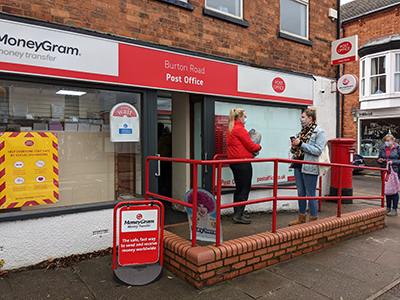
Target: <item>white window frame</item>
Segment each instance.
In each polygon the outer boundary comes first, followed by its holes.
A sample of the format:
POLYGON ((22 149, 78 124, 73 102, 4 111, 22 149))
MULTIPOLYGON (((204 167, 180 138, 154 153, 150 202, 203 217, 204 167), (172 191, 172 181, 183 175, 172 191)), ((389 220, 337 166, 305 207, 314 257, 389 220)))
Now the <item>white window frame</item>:
POLYGON ((360 68, 360 97, 364 97, 365 95, 366 88, 365 83, 366 85, 366 76, 365 71, 366 73, 365 64, 365 60, 364 60, 360 62, 361 67, 360 68))
POLYGON ((379 98, 389 98, 393 96, 398 97, 400 93, 400 89, 397 91, 395 91, 395 74, 400 74, 400 69, 396 72, 396 54, 400 55, 400 50, 391 50, 363 57, 360 61, 360 68, 359 72, 360 80, 360 94, 359 96, 361 101, 367 100, 371 100, 379 98), (375 76, 380 76, 383 74, 377 75, 371 75, 371 61, 378 57, 385 57, 386 92, 379 94, 371 94, 371 79, 375 76), (365 83, 364 88, 364 95, 362 92, 362 85, 363 79, 365 83), (363 69, 362 67, 364 63, 365 70, 364 77, 362 73, 363 69))
POLYGON ((205 5, 207 9, 232 17, 242 20, 243 20, 243 1, 245 0, 229 0, 232 1, 236 1, 239 3, 237 4, 240 11, 240 16, 238 16, 234 14, 220 10, 210 6, 208 6, 208 2, 211 1, 219 1, 217 0, 205 0, 205 5))
MULTIPOLYGON (((309 40, 309 0, 287 0, 290 1, 296 2, 298 3, 306 6, 306 14, 305 18, 306 24, 306 36, 299 35, 291 32, 290 31, 286 31, 282 29, 282 12, 280 9, 280 32, 299 38, 306 40, 309 40)), ((282 5, 280 5, 280 6, 282 10, 282 5)), ((283 0, 279 0, 281 1, 283 0)))

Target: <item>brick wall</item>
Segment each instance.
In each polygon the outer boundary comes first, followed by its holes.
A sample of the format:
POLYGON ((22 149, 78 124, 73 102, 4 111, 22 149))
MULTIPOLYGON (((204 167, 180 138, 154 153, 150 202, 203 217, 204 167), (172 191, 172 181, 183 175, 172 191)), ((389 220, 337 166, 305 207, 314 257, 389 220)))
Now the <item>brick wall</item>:
POLYGON ((310 0, 309 18, 310 22, 310 39, 314 46, 309 46, 282 38, 278 37, 280 25, 280 0, 267 1, 263 0, 245 1, 243 6, 244 18, 249 24, 248 28, 207 16, 203 15, 202 11, 204 7, 205 0, 188 0, 194 7, 193 11, 155 0, 106 0, 102 1, 92 0, 73 1, 57 0, 37 1, 25 0, 0 0, 0 12, 7 14, 26 17, 90 30, 144 41, 242 61, 258 67, 270 67, 307 73, 330 78, 334 78, 336 69, 330 66, 330 42, 336 38, 336 22, 332 22, 328 16, 328 8, 336 8, 337 0, 310 0))
POLYGON ((164 265, 182 278, 199 288, 228 280, 289 259, 294 258, 354 237, 369 233, 385 227, 386 208, 367 208, 359 211, 343 214, 341 218, 332 217, 281 229, 275 233, 267 232, 223 242, 220 247, 212 246, 205 246, 191 247, 191 242, 166 231, 164 235, 164 265))
MULTIPOLYGON (((355 20, 344 24, 344 36, 347 37, 352 36, 357 34, 359 46, 364 45, 367 41, 400 33, 400 9, 398 6, 397 8, 391 9, 355 20)), ((357 124, 353 120, 353 116, 350 109, 360 109, 359 96, 358 90, 355 94, 345 96, 343 114, 343 133, 342 137, 357 139, 357 124)), ((344 73, 350 73, 359 76, 359 60, 358 62, 350 63, 344 65, 344 73)))

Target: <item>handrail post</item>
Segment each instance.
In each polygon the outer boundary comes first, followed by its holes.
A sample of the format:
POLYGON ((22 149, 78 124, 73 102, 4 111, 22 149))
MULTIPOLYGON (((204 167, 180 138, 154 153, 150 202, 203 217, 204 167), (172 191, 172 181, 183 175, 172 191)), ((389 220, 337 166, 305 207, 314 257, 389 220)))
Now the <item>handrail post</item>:
POLYGON ((340 175, 342 170, 342 166, 339 166, 338 169, 338 183, 339 181, 338 188, 338 204, 337 213, 337 217, 341 217, 341 210, 342 192, 342 182, 341 177, 340 175))
POLYGON ((193 201, 192 206, 193 204, 192 211, 192 247, 194 247, 198 244, 196 242, 197 240, 197 192, 197 173, 198 167, 197 163, 193 163, 193 201))
POLYGON ((273 192, 273 217, 272 232, 274 233, 276 232, 277 220, 277 200, 278 176, 278 160, 274 160, 274 173, 273 192))
MULTIPOLYGON (((218 165, 217 171, 218 169, 217 182, 217 195, 216 220, 216 246, 218 247, 220 246, 221 234, 221 189, 222 165, 220 162, 218 165)), ((213 166, 215 166, 214 163, 213 166)))
POLYGON ((384 208, 384 204, 385 192, 384 194, 385 188, 385 179, 387 175, 385 170, 381 172, 381 181, 382 179, 381 186, 381 197, 382 195, 381 202, 381 207, 384 208))
POLYGON ((149 160, 150 159, 146 158, 145 165, 145 200, 149 200, 148 191, 149 193, 149 176, 150 178, 149 173, 149 160))
MULTIPOLYGON (((323 196, 322 195, 322 176, 320 176, 319 179, 319 197, 323 196)), ((319 201, 318 212, 321 212, 322 204, 322 200, 321 198, 317 201, 319 201)))

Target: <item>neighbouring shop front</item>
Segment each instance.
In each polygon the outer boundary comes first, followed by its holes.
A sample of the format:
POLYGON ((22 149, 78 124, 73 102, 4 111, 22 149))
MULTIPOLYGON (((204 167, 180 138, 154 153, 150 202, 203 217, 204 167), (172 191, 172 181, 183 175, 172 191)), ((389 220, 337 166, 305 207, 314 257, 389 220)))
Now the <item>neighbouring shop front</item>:
MULTIPOLYGON (((192 186, 189 167, 176 164, 160 173, 157 164, 151 164, 149 174, 145 174, 145 157, 156 155, 210 160, 216 154, 224 154, 224 134, 227 128, 229 109, 237 107, 245 108, 248 118, 246 129, 254 128, 263 135, 261 157, 289 157, 289 137, 300 130, 299 118, 304 108, 315 103, 314 78, 308 75, 260 69, 227 61, 205 58, 198 54, 173 51, 151 45, 136 44, 129 40, 51 25, 3 16, 0 21, 0 131, 14 137, 34 136, 33 142, 51 134, 56 137, 57 147, 53 147, 52 159, 56 162, 57 176, 52 179, 52 194, 57 193, 55 200, 40 199, 35 203, 22 199, 16 200, 11 192, 0 205, 0 223, 5 234, 0 237, 7 268, 14 268, 39 262, 50 257, 56 257, 108 248, 112 243, 112 208, 121 200, 143 198, 145 177, 150 176, 150 189, 183 200, 185 194, 192 186), (110 141, 111 114, 114 107, 122 102, 136 109, 139 120, 139 141, 110 141), (37 247, 33 254, 23 247, 23 242, 37 247), (68 237, 63 241, 54 241, 51 235, 68 237), (162 176, 167 172, 171 172, 169 176, 162 176)), ((272 165, 254 165, 253 184, 267 184, 272 182, 272 165)), ((40 189, 40 184, 47 180, 42 168, 14 171, 12 162, 7 168, 22 178, 31 172, 37 172, 35 188, 40 189)), ((198 186, 210 190, 212 183, 212 173, 205 167, 199 170, 198 186)), ((279 182, 286 183, 294 180, 292 170, 283 164, 279 166, 279 182)), ((230 185, 233 178, 229 168, 223 168, 222 185, 230 185)), ((128 132, 131 128, 126 126, 119 132, 128 132)))

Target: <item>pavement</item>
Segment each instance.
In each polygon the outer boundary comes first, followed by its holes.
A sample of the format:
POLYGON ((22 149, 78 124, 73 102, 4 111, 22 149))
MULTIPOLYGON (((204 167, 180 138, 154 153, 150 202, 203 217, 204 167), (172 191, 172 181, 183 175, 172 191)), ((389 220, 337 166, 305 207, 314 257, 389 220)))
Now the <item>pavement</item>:
MULTIPOLYGON (((159 280, 144 286, 128 286, 112 278, 112 255, 90 259, 65 268, 29 270, 20 269, 9 272, 8 276, 0 279, 0 299, 114 299, 118 300, 127 299, 242 299, 332 299, 345 300, 349 299, 386 300, 400 299, 400 216, 386 218, 386 228, 342 242, 234 279, 230 281, 201 289, 197 289, 167 269, 163 269, 159 280)), ((271 214, 252 214, 252 225, 233 224, 229 217, 224 217, 222 222, 224 239, 236 238, 245 233, 270 230, 271 214)), ((378 195, 380 191, 380 174, 363 173, 353 177, 353 195, 378 195)), ((352 204, 343 204, 342 213, 380 204, 378 200, 354 200, 352 204)), ((337 204, 332 202, 323 202, 320 217, 336 215, 337 204)), ((279 213, 277 228, 281 227, 297 217, 297 212, 279 213)), ((188 224, 177 224, 166 229, 181 234, 188 231, 188 224)))

